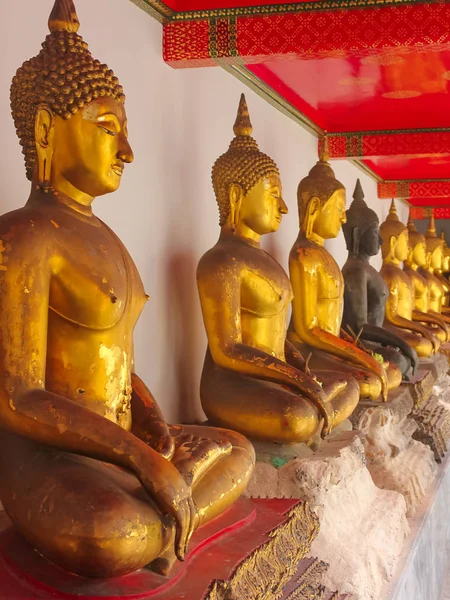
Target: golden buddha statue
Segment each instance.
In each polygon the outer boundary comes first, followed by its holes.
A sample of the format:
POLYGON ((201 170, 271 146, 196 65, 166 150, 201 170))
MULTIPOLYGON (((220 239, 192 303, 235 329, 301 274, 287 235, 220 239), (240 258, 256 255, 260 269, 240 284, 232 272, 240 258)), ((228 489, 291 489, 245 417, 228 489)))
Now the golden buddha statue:
POLYGON ((442 301, 442 313, 449 313, 448 309, 450 304, 450 283, 448 279, 443 273, 448 273, 450 266, 450 251, 447 245, 444 232, 442 230, 441 234, 441 238, 443 250, 442 264, 441 267, 434 270, 434 274, 441 283, 444 291, 444 295, 442 301))
POLYGON ((93 198, 117 190, 125 166, 134 159, 128 139, 123 90, 113 72, 92 57, 86 43, 77 33, 79 26, 72 0, 56 0, 49 22, 50 31, 39 55, 21 65, 10 88, 12 112, 25 159, 27 177, 31 180, 31 195, 24 207, 0 217, 0 501, 16 528, 39 552, 64 569, 80 575, 103 578, 121 575, 148 565, 164 574, 177 558, 183 560, 191 534, 198 527, 225 511, 245 488, 254 464, 254 450, 247 440, 234 432, 194 426, 167 426, 152 395, 134 371, 133 328, 147 300, 136 266, 117 236, 91 212, 93 198))
POLYGON ((444 297, 442 303, 442 313, 449 313, 450 303, 450 283, 448 279, 444 274, 450 272, 450 250, 445 239, 445 233, 441 230, 441 237, 443 250, 442 265, 441 269, 435 269, 434 273, 441 283, 444 289, 444 297))
POLYGON ((445 301, 446 291, 442 281, 435 275, 436 271, 442 273, 442 267, 444 256, 444 247, 442 239, 437 236, 433 213, 430 218, 428 229, 425 235, 426 249, 426 260, 425 264, 419 267, 418 272, 426 280, 429 293, 429 310, 434 313, 440 315, 446 322, 450 324, 450 316, 442 313, 445 301))
POLYGON ((348 258, 342 270, 345 284, 343 317, 342 324, 344 331, 357 332, 365 347, 383 356, 385 360, 395 363, 406 378, 418 365, 417 353, 399 336, 384 328, 386 302, 388 293, 386 284, 382 276, 370 263, 370 257, 378 254, 381 246, 380 230, 378 215, 366 203, 359 178, 354 189, 353 201, 346 213, 346 221, 343 225, 343 231, 348 251, 348 258))
POLYGON ((383 241, 382 248, 383 265, 380 272, 388 287, 388 298, 386 304, 386 314, 385 327, 391 330, 401 337, 411 346, 415 349, 419 357, 428 357, 439 349, 439 339, 421 323, 413 320, 414 292, 412 283, 409 276, 400 268, 400 264, 408 258, 409 251, 408 242, 408 229, 398 218, 394 201, 392 201, 388 216, 380 227, 380 233, 383 241))
POLYGON ((388 377, 382 365, 373 356, 356 345, 352 339, 340 337, 343 308, 344 284, 342 274, 336 262, 324 246, 324 240, 337 237, 342 224, 346 222, 345 211, 346 198, 344 186, 336 179, 328 160, 326 138, 321 158, 299 185, 297 191, 300 228, 298 237, 291 250, 289 260, 290 277, 294 293, 292 321, 289 328, 288 339, 306 356, 311 355, 309 366, 320 377, 320 369, 329 369, 355 378, 359 384, 361 397, 376 399, 381 395, 386 400, 388 387, 396 387, 401 383, 402 374, 396 365, 390 365, 388 377))
MULTIPOLYGON (((443 274, 447 273, 447 275, 450 271, 450 249, 447 244, 444 231, 442 231, 441 234, 441 238, 443 242, 444 254, 444 256, 442 266, 442 272, 443 274)), ((448 279, 448 275, 444 276, 446 280, 448 284, 449 283, 448 279)), ((449 297, 448 303, 450 306, 450 299, 449 297)))
POLYGON ((425 237, 417 231, 411 216, 409 216, 407 226, 409 234, 408 239, 409 250, 407 259, 404 262, 403 270, 409 276, 413 286, 413 309, 412 318, 426 325, 439 339, 443 344, 447 341, 450 331, 445 322, 439 314, 431 311, 430 306, 428 281, 418 271, 419 268, 425 266, 427 262, 426 243, 425 237))
POLYGON ((276 231, 287 208, 283 200, 278 167, 270 157, 260 151, 256 142, 251 136, 252 128, 245 99, 242 94, 234 130, 235 136, 226 152, 216 160, 212 170, 212 180, 220 215, 220 235, 217 243, 200 260, 197 271, 197 280, 208 344, 201 382, 201 399, 204 412, 212 423, 233 428, 257 440, 289 444, 308 441, 319 431, 323 437, 351 414, 358 402, 358 389, 355 382, 324 373, 319 382, 309 374, 302 356, 286 339, 286 323, 292 292, 288 276, 280 265, 260 247, 260 236, 276 231))

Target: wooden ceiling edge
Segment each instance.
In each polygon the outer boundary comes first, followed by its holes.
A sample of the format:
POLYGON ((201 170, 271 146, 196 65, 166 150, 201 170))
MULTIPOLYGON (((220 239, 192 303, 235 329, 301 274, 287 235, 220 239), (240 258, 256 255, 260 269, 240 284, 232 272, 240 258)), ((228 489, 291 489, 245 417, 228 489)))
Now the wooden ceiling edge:
POLYGON ((166 5, 158 0, 128 0, 133 4, 142 10, 147 14, 152 17, 156 20, 163 25, 168 24, 176 13, 166 5))
POLYGON ((419 4, 439 4, 434 0, 376 0, 375 5, 373 0, 317 0, 298 2, 288 2, 277 4, 266 4, 208 9, 202 9, 183 11, 172 9, 160 0, 129 0, 160 22, 193 21, 214 18, 272 16, 301 13, 305 12, 353 9, 376 8, 395 6, 408 6, 419 4))

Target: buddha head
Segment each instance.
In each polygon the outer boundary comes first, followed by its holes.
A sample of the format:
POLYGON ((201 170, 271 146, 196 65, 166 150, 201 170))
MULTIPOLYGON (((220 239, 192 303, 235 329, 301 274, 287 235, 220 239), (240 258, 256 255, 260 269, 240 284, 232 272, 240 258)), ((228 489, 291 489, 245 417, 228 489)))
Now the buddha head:
POLYGON ((379 252, 382 241, 379 231, 380 229, 378 215, 371 209, 370 209, 364 200, 364 193, 359 179, 358 178, 353 195, 353 201, 346 213, 346 221, 342 227, 348 251, 352 254, 357 255, 363 253, 369 256, 375 256, 379 252))
POLYGON ((46 191, 51 188, 57 192, 62 192, 81 204, 90 204, 94 197, 114 191, 119 187, 124 164, 133 161, 133 154, 127 139, 127 122, 124 104, 125 98, 122 87, 112 71, 104 64, 93 58, 85 41, 78 35, 79 23, 72 0, 56 0, 49 19, 50 34, 46 38, 38 55, 25 62, 18 70, 12 82, 10 98, 13 118, 24 156, 27 176, 35 186, 46 191))
POLYGON ((387 217, 380 227, 380 234, 383 241, 382 250, 382 254, 383 260, 392 260, 402 262, 406 260, 409 252, 408 241, 408 229, 399 219, 397 213, 394 200, 392 200, 391 206, 387 217))
POLYGON ((282 197, 282 189, 278 167, 270 157, 260 151, 256 142, 251 135, 252 127, 244 94, 242 94, 240 100, 234 131, 235 136, 226 152, 217 159, 212 168, 212 182, 219 210, 219 223, 221 227, 234 233, 248 234, 252 232, 258 236, 275 231, 279 228, 282 216, 289 211, 282 197))
POLYGON ((345 186, 337 180, 328 160, 328 149, 327 138, 325 137, 322 146, 320 159, 305 178, 300 181, 297 192, 300 228, 309 240, 314 234, 320 238, 327 239, 337 237, 342 224, 346 222, 345 210, 346 200, 345 186))
POLYGON ((427 260, 426 241, 424 235, 417 231, 414 222, 411 217, 411 213, 410 211, 407 225, 409 236, 408 242, 409 250, 407 261, 408 265, 422 267, 426 266, 427 260))
POLYGON ((434 270, 441 270, 443 261, 444 251, 443 243, 442 239, 437 236, 435 224, 434 215, 432 214, 430 218, 429 225, 425 236, 426 242, 426 248, 428 256, 428 265, 434 270))

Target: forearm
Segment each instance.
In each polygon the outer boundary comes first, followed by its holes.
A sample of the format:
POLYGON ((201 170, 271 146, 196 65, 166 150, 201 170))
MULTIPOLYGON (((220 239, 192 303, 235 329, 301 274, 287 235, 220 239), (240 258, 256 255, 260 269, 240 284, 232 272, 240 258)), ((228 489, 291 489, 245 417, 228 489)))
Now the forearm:
POLYGON ((400 316, 396 315, 388 315, 387 313, 386 318, 389 323, 397 327, 405 329, 418 333, 427 339, 433 342, 431 333, 423 326, 418 323, 400 316))
POLYGON ((156 401, 147 387, 137 374, 132 373, 131 377, 132 389, 131 407, 132 411, 133 424, 143 427, 153 422, 156 423, 165 423, 165 420, 161 411, 156 401))
POLYGON ((427 323, 435 325, 439 327, 447 334, 447 328, 444 320, 436 313, 426 313, 419 311, 413 311, 412 316, 414 321, 418 321, 423 323, 427 323))
POLYGON ((175 445, 166 422, 160 409, 155 399, 147 387, 137 374, 132 373, 132 396, 131 400, 132 422, 132 433, 170 461, 175 451, 175 445))
POLYGON ((132 470, 135 468, 129 457, 140 459, 148 454, 148 447, 136 437, 109 420, 72 401, 42 389, 30 390, 9 400, 4 387, 0 393, 0 422, 3 427, 17 434, 62 450, 101 460, 132 470))
POLYGON ((299 370, 305 372, 306 365, 306 361, 299 350, 287 339, 285 341, 285 354, 286 362, 290 365, 299 370))
POLYGON ((373 325, 367 324, 366 323, 361 334, 361 339, 385 345, 389 345, 395 348, 396 347, 406 356, 412 357, 412 349, 403 339, 392 332, 384 328, 373 325))
POLYGON ((220 353, 218 357, 213 357, 216 363, 223 367, 251 376, 290 386, 310 397, 322 394, 322 388, 316 381, 288 363, 260 350, 240 343, 237 343, 228 349, 226 353, 220 353))
POLYGON ((372 356, 360 349, 353 343, 336 336, 317 327, 305 332, 305 336, 301 339, 310 345, 330 354, 334 355, 360 367, 365 368, 381 377, 385 375, 380 365, 372 356))

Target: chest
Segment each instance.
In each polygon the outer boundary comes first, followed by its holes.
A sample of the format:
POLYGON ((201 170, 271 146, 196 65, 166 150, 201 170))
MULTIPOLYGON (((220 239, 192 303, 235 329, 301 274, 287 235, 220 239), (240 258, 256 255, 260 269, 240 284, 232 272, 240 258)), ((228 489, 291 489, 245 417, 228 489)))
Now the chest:
POLYGON ((322 250, 318 256, 319 260, 317 270, 317 274, 319 298, 328 299, 337 299, 343 297, 344 287, 344 282, 341 270, 332 256, 326 250, 322 250))
POLYGON ((368 271, 368 279, 367 277, 368 285, 367 283, 368 297, 369 301, 376 298, 379 302, 385 302, 387 298, 388 292, 388 287, 381 274, 376 271, 372 266, 368 271))
POLYGON ((293 297, 290 281, 287 275, 281 266, 271 257, 267 254, 262 252, 258 257, 259 260, 252 260, 248 261, 245 268, 242 273, 240 289, 241 293, 241 307, 244 311, 256 314, 263 317, 266 317, 279 314, 287 309, 293 297))
POLYGON ((60 232, 52 268, 49 303, 51 309, 64 318, 78 325, 94 329, 107 329, 113 327, 125 316, 136 321, 142 309, 146 299, 142 283, 133 261, 120 241, 104 224, 96 228, 79 225, 60 232))

